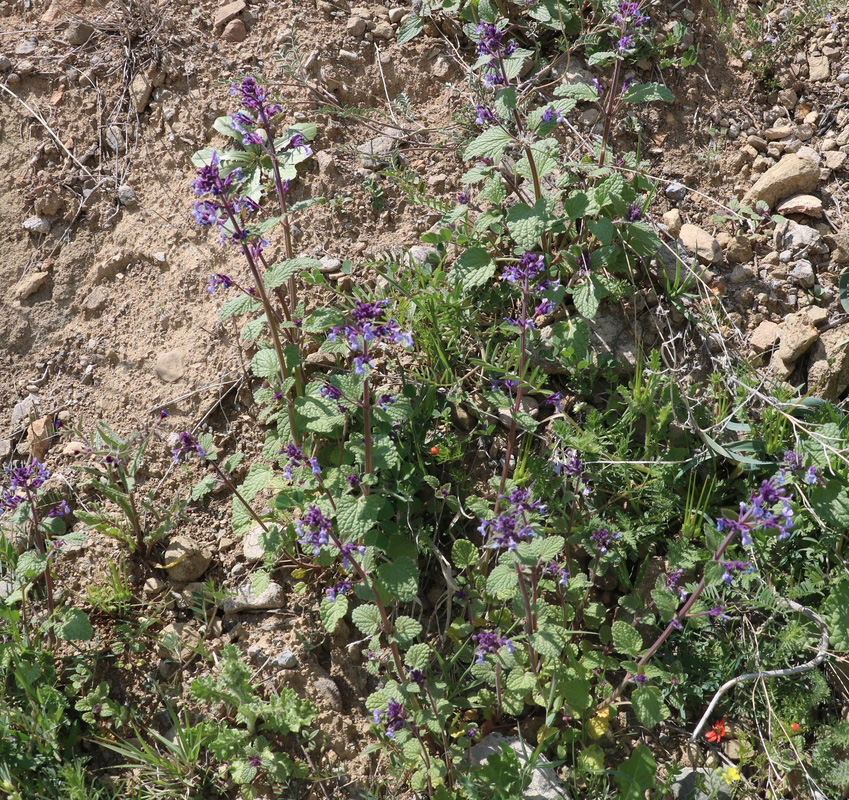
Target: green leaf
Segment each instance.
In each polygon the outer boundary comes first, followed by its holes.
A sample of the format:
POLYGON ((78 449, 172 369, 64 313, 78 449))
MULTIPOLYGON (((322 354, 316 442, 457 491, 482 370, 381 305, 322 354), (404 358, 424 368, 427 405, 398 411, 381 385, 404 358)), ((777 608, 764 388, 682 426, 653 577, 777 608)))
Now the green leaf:
POLYGON ((213 473, 208 473, 191 489, 190 496, 191 501, 197 501, 203 498, 213 490, 216 482, 216 475, 213 473))
POLYGON ((570 678, 562 681, 561 685, 562 689, 562 696, 565 702, 575 711, 583 711, 587 709, 591 706, 593 701, 590 682, 582 678, 570 678))
POLYGON ((813 509, 829 526, 841 532, 849 531, 849 491, 841 481, 831 480, 824 486, 815 487, 810 493, 809 498, 813 509))
POLYGON ((495 111, 500 118, 505 119, 509 118, 510 114, 516 107, 516 89, 513 87, 507 87, 499 91, 496 96, 494 106, 495 111))
POLYGON ((841 652, 849 652, 849 579, 843 578, 833 586, 829 595, 821 607, 822 616, 827 625, 830 639, 830 646, 835 650, 841 652))
POLYGON ((563 363, 576 363, 587 358, 589 347, 589 328, 583 319, 578 318, 555 323, 551 328, 550 332, 553 351, 563 363))
POLYGON ((517 48, 511 55, 503 59, 503 68, 508 81, 513 79, 520 75, 526 59, 533 56, 533 52, 529 50, 521 48, 517 48))
POLYGON ((271 290, 285 284, 289 278, 302 271, 320 268, 322 263, 316 259, 304 257, 285 260, 273 266, 265 273, 264 280, 266 287, 271 290))
POLYGON ((570 196, 563 201, 563 214, 568 218, 572 220, 583 217, 590 205, 590 200, 586 193, 582 192, 577 192, 570 196))
POLYGON ((428 665, 432 650, 431 645, 427 643, 418 643, 409 647, 404 659, 406 665, 414 669, 418 669, 423 672, 428 665))
POLYGON ((88 641, 92 639, 93 635, 93 630, 88 617, 82 610, 75 608, 67 608, 62 613, 61 619, 54 624, 54 631, 59 638, 66 641, 88 641))
POLYGON ((257 767, 252 766, 249 760, 241 759, 236 760, 231 768, 231 775, 234 783, 242 785, 251 783, 255 778, 258 771, 257 767))
POLYGON ((338 499, 337 506, 337 522, 341 538, 346 542, 359 541, 374 527, 376 523, 388 508, 388 500, 378 495, 362 496, 358 498, 350 495, 346 495, 338 499))
MULTIPOLYGON (((531 151, 539 180, 553 172, 558 168, 559 158, 559 143, 554 139, 544 139, 531 145, 531 151)), ((527 153, 515 165, 515 173, 529 181, 533 181, 533 175, 527 153)))
POLYGON ((391 562, 380 564, 377 569, 377 575, 383 587, 397 600, 401 602, 410 602, 415 599, 418 589, 418 569, 414 561, 410 557, 403 556, 395 559, 391 562))
POLYGON ((545 202, 542 198, 533 208, 521 203, 512 206, 507 215, 507 225, 511 236, 518 245, 525 250, 532 250, 537 246, 546 226, 545 202))
POLYGON ((496 164, 500 161, 512 138, 508 132, 500 127, 493 126, 482 133, 467 146, 463 154, 463 160, 470 160, 474 158, 491 158, 496 164))
POLYGON ((530 640, 531 645, 542 655, 552 659, 558 659, 569 640, 568 634, 561 627, 554 625, 542 627, 531 635, 530 640))
POLYGON ((251 591, 254 596, 258 596, 268 589, 271 582, 269 573, 265 570, 259 570, 252 576, 251 583, 251 591))
POLYGON ((327 596, 323 597, 320 607, 320 615, 321 621, 326 631, 332 634, 347 612, 348 608, 348 598, 341 594, 337 594, 335 600, 327 596))
POLYGON ((356 607, 352 613, 352 621, 364 636, 371 636, 375 634, 381 626, 382 622, 378 606, 371 604, 356 607))
POLYGON ((616 54, 609 51, 600 51, 589 55, 586 62, 588 66, 593 66, 597 65, 603 67, 605 67, 613 63, 616 59, 616 54))
POLYGON ((641 634, 629 624, 622 620, 618 620, 613 623, 612 630, 613 642, 618 652, 634 657, 638 655, 643 648, 643 642, 641 634))
POLYGON ((662 701, 662 695, 660 689, 654 686, 641 686, 636 688, 632 694, 632 705, 636 715, 641 724, 649 728, 654 727, 669 716, 669 710, 662 701))
POLYGON ((657 101, 669 102, 670 104, 674 99, 674 94, 665 86, 655 82, 632 85, 622 96, 623 101, 631 103, 641 103, 657 101))
MULTIPOLYGON (((20 555, 17 562, 16 571, 19 576, 23 576, 26 580, 30 580, 43 573, 47 562, 47 556, 39 553, 34 550, 29 550, 20 555)), ((77 514, 78 518, 81 516, 77 514)))
POLYGON ((648 746, 640 742, 629 757, 622 763, 614 774, 615 779, 620 791, 619 800, 644 800, 647 792, 651 793, 655 786, 656 763, 648 746))
POLYGON ((451 276, 453 283, 465 294, 472 289, 486 284, 493 276, 496 270, 496 263, 489 253, 484 249, 479 247, 473 247, 464 252, 454 265, 451 276))
POLYGON ((252 311, 256 311, 261 308, 261 303, 251 296, 247 294, 243 294, 239 296, 226 301, 222 306, 219 313, 219 318, 222 322, 235 315, 239 315, 252 311))
POLYGON ((590 102, 594 103, 598 101, 599 97, 597 89, 594 85, 581 82, 573 84, 563 85, 556 88, 553 93, 556 97, 566 97, 573 98, 580 102, 590 102))
POLYGON ((399 645, 405 649, 411 645, 413 641, 422 631, 422 625, 416 620, 408 616, 400 616, 394 621, 393 632, 394 636, 399 645))
POLYGON ((516 571, 512 565, 504 564, 499 564, 493 569, 488 577, 486 586, 487 593, 501 600, 507 600, 512 598, 516 590, 518 584, 516 571))
POLYGON ((477 546, 471 541, 457 539, 452 546, 452 560, 454 564, 458 569, 462 569, 477 564, 480 558, 477 546))
POLYGON ((271 378, 280 374, 280 369, 276 351, 271 348, 259 350, 252 359, 251 368, 255 376, 261 378, 271 378))
POLYGON ((424 19, 419 16, 414 12, 410 12, 405 20, 399 27, 397 34, 397 43, 403 44, 413 39, 420 33, 424 26, 424 19))
POLYGON ((573 301, 578 312, 586 319, 591 319, 595 317, 598 311, 601 299, 604 295, 604 288, 591 278, 573 289, 572 292, 573 301))
POLYGON ((660 614, 660 618, 664 624, 668 623, 678 612, 678 596, 665 589, 654 589, 651 594, 658 611, 660 614))

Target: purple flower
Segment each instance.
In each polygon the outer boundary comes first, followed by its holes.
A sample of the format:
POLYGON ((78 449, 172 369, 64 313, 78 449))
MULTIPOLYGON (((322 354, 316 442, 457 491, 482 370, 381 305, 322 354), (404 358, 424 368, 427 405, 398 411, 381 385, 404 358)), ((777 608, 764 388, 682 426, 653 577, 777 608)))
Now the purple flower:
POLYGON ((335 386, 329 383, 325 383, 322 387, 319 392, 321 396, 333 400, 337 400, 343 397, 341 390, 335 386))
POLYGON ((294 527, 302 546, 312 548, 314 555, 318 555, 322 546, 327 545, 332 531, 331 522, 322 513, 317 505, 309 504, 304 518, 295 522, 294 527))
POLYGON ((617 48, 620 53, 623 52, 634 46, 634 35, 624 34, 619 40, 617 44, 617 48))
POLYGON ((211 275, 207 289, 210 294, 215 294, 216 289, 220 287, 227 289, 231 288, 234 284, 234 283, 230 277, 222 273, 211 275))
POLYGON ((410 669, 410 680, 417 684, 419 687, 423 687, 426 681, 426 677, 424 673, 417 669, 410 669))
POLYGON ((589 274, 591 270, 591 255, 588 249, 582 248, 581 252, 577 259, 577 266, 579 271, 585 274, 589 274))
POLYGON ((209 201, 197 201, 192 206, 192 213, 196 223, 200 226, 205 227, 217 225, 221 222, 218 216, 220 206, 209 201))
POLYGON ((732 581, 735 573, 741 573, 750 574, 757 570, 750 562, 734 561, 722 561, 721 564, 725 571, 722 578, 725 583, 730 584, 732 581))
POLYGON ((489 631, 475 634, 471 637, 476 646, 475 651, 477 664, 484 664, 486 654, 494 654, 504 645, 510 653, 515 652, 515 647, 507 637, 501 636, 494 632, 489 631))
POLYGON ((543 568, 543 574, 548 577, 553 577, 558 579, 558 585, 565 587, 568 587, 570 573, 563 567, 554 562, 550 562, 543 568))
POLYGON ((597 546, 601 555, 607 554, 613 543, 622 538, 622 533, 611 533, 606 529, 600 529, 590 536, 591 541, 597 546))
POLYGON ((712 608, 707 612, 710 618, 715 619, 719 618, 723 620, 727 620, 729 618, 724 613, 724 607, 720 606, 712 608))
POLYGON ((639 674, 634 676, 634 680, 637 684, 642 685, 648 683, 648 677, 643 674, 639 674))
POLYGON ((456 200, 459 205, 468 205, 471 201, 471 197, 469 191, 463 191, 458 194, 456 200))
POLYGON ((467 739, 472 740, 477 737, 478 733, 478 729, 473 726, 468 729, 464 735, 467 739))
POLYGON ((494 24, 480 23, 475 30, 478 37, 478 54, 496 56, 502 55, 503 41, 504 31, 500 29, 494 24))
POLYGON ((340 580, 332 587, 327 588, 326 593, 331 602, 335 602, 339 595, 344 595, 346 592, 351 590, 352 586, 348 581, 340 580))
POLYGON ((604 93, 604 89, 603 86, 597 78, 593 78, 593 84, 596 89, 599 99, 601 99, 604 93))
POLYGON ((565 118, 560 111, 550 106, 543 114, 542 121, 546 123, 554 123, 559 124, 565 121, 565 118))
POLYGON ((355 553, 362 557, 365 555, 366 549, 364 546, 351 543, 346 543, 341 546, 340 553, 342 560, 342 564, 345 569, 349 569, 351 566, 351 558, 355 553))
POLYGON ((748 503, 742 502, 736 519, 722 518, 717 521, 717 528, 721 531, 740 532, 742 546, 752 545, 752 533, 757 530, 779 529, 779 540, 789 537, 793 522, 793 511, 790 503, 792 499, 783 485, 786 475, 783 471, 768 480, 763 481, 759 489, 752 493, 748 503))
POLYGON ((47 515, 49 517, 67 517, 72 512, 66 500, 62 500, 60 503, 51 508, 47 515))
POLYGON ((538 501, 531 500, 529 490, 521 489, 512 492, 504 498, 507 502, 505 510, 497 517, 491 520, 482 520, 478 530, 484 538, 489 538, 488 547, 498 549, 505 548, 509 550, 515 550, 520 542, 529 540, 537 535, 530 523, 529 514, 545 514, 546 506, 538 501))
POLYGON ((357 488, 360 484, 360 479, 358 475, 354 474, 351 474, 346 477, 349 486, 352 490, 357 488))
POLYGON ((178 439, 178 447, 172 450, 173 460, 176 464, 179 461, 181 456, 185 453, 195 452, 199 458, 204 458, 208 455, 190 433, 186 432, 180 432, 178 439))
POLYGON ((477 125, 484 126, 495 122, 496 120, 495 114, 488 108, 484 106, 478 105, 475 108, 477 117, 475 121, 477 125))
POLYGON ((504 279, 510 283, 517 283, 526 286, 545 270, 545 261, 543 255, 526 252, 522 256, 517 264, 506 267, 503 272, 504 279))
POLYGON ((396 702, 395 698, 390 698, 386 711, 375 710, 373 713, 373 720, 375 725, 380 724, 382 717, 386 716, 386 733, 389 738, 394 738, 396 732, 406 725, 406 714, 401 703, 396 702))
POLYGON ((642 217, 642 210, 640 206, 633 204, 629 206, 625 216, 626 221, 630 222, 634 222, 639 221, 642 217))

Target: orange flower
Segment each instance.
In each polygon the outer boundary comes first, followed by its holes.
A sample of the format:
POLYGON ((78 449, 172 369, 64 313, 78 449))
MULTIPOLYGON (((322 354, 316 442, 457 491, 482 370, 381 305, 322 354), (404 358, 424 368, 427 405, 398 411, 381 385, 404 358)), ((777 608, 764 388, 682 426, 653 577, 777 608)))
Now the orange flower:
POLYGON ((719 743, 726 734, 726 730, 725 719, 723 718, 714 723, 711 730, 706 735, 706 739, 710 742, 715 743, 719 743))
POLYGON ((801 731, 801 727, 799 723, 797 722, 793 722, 790 726, 791 731, 795 734, 797 734, 801 731))

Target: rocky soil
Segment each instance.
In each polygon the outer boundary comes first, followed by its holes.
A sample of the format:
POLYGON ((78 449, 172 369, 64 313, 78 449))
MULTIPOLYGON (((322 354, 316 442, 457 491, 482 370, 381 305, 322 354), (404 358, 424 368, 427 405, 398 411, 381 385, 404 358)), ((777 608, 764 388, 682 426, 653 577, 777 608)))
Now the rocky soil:
MULTIPOLYGON (((293 120, 314 120, 320 129, 312 158, 293 190, 297 199, 321 194, 333 203, 314 206, 297 220, 296 251, 323 259, 327 283, 344 293, 375 277, 366 263, 376 254, 415 246, 440 215, 414 205, 380 172, 394 151, 404 167, 416 172, 432 199, 450 201, 461 188, 459 144, 472 129, 471 100, 463 80, 472 56, 449 26, 431 26, 405 46, 394 39, 408 8, 333 2, 148 2, 144 0, 30 0, 0 3, 0 274, 6 287, 0 321, 0 456, 8 465, 32 455, 45 460, 75 504, 87 502, 76 490, 80 440, 102 419, 123 433, 150 425, 162 408, 170 412, 146 477, 167 498, 199 477, 194 466, 174 470, 167 452, 169 431, 211 431, 221 452, 245 452, 248 465, 263 445, 244 365, 251 355, 235 329, 218 321, 219 298, 204 291, 210 274, 237 270, 235 258, 190 220, 192 152, 222 142, 211 123, 230 109, 229 82, 256 73, 276 88, 293 120)), ((723 40, 710 2, 648 6, 661 31, 682 20, 700 47, 699 65, 683 71, 639 63, 640 79, 665 81, 677 98, 671 106, 643 108, 619 134, 616 147, 635 149, 639 126, 643 157, 660 188, 648 211, 669 246, 658 257, 658 282, 594 321, 597 344, 632 362, 639 345, 654 347, 679 332, 719 370, 741 357, 760 367, 765 379, 781 380, 835 401, 849 388, 849 316, 841 303, 839 279, 849 260, 846 181, 849 171, 849 12, 836 10, 777 60, 774 90, 757 81, 723 40), (683 258, 699 299, 683 299, 684 311, 658 303, 664 274, 674 276, 675 253, 683 258), (755 209, 760 200, 783 221, 762 215, 746 226, 732 223, 726 210, 733 200, 755 209)), ((143 598, 163 602, 163 627, 155 636, 185 648, 178 680, 188 682, 206 666, 191 655, 194 644, 223 639, 242 642, 259 671, 306 694, 320 707, 331 763, 344 762, 349 776, 369 774, 362 737, 367 724, 360 702, 370 680, 350 651, 344 622, 336 639, 325 638, 289 586, 274 582, 256 596, 248 579, 263 556, 254 534, 236 542, 229 533, 227 496, 218 491, 207 504, 199 504, 155 564, 131 563, 130 578, 143 598), (201 622, 192 612, 193 592, 210 578, 231 591, 218 616, 201 622)), ((63 591, 84 593, 123 552, 115 542, 94 535, 58 565, 63 591)), ((169 678, 178 670, 173 650, 164 645, 126 682, 126 702, 144 704, 143 674, 150 668, 169 678)), ((577 157, 599 128, 597 110, 585 105, 566 133, 577 157)), ((576 58, 552 71, 555 81, 592 81, 593 73, 576 58)), ((316 285, 308 296, 311 304, 327 303, 331 293, 316 285)))

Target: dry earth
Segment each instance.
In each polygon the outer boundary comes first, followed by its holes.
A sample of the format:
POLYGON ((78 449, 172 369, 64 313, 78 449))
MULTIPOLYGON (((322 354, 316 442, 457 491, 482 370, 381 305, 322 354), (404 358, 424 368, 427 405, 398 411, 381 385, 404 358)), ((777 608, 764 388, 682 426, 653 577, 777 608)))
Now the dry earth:
MULTIPOLYGON (((60 0, 0 4, 0 279, 6 287, 0 320, 0 452, 7 465, 41 453, 52 471, 75 484, 73 441, 103 419, 123 433, 150 425, 161 408, 171 413, 162 430, 211 430, 222 452, 245 451, 249 462, 263 442, 244 368, 249 355, 234 329, 217 321, 220 298, 204 291, 210 274, 239 270, 237 259, 190 220, 192 152, 222 141, 211 123, 232 108, 230 82, 253 73, 274 86, 292 119, 318 123, 315 151, 294 190, 297 198, 322 195, 335 203, 313 207, 298 220, 297 253, 326 259, 328 282, 344 293, 375 277, 364 263, 372 254, 414 246, 440 216, 411 205, 362 150, 398 149, 403 165, 419 173, 433 198, 450 200, 461 189, 459 144, 471 129, 465 74, 472 57, 450 26, 430 27, 410 44, 397 45, 394 32, 408 9, 317 0, 307 5, 271 0, 245 3, 60 0), (376 175, 384 194, 380 205, 363 181, 376 175), (355 263, 352 276, 339 269, 346 258, 355 263)), ((849 335, 836 284, 849 254, 845 185, 849 152, 849 15, 844 10, 810 30, 775 64, 776 91, 766 90, 724 44, 710 3, 652 4, 648 10, 659 29, 684 20, 701 51, 698 66, 682 71, 641 62, 640 79, 662 80, 675 92, 675 104, 638 111, 642 152, 660 188, 648 212, 672 246, 698 252, 700 301, 691 303, 704 337, 680 313, 657 306, 658 287, 645 287, 623 307, 608 309, 594 327, 607 346, 626 358, 679 332, 716 367, 729 364, 730 354, 761 360, 766 372, 836 400, 849 385, 849 362, 841 344, 849 335), (770 222, 751 232, 712 220, 732 198, 742 198, 758 182, 758 196, 792 220, 780 231, 770 222)), ((173 587, 163 618, 188 644, 200 637, 241 641, 269 680, 293 684, 318 703, 331 761, 343 760, 349 776, 365 777, 372 768, 362 753, 366 723, 361 703, 369 682, 343 628, 334 640, 320 636, 308 611, 284 588, 264 613, 237 613, 201 626, 187 606, 184 585, 148 563, 130 563, 130 580, 150 599, 173 587)), ((201 575, 234 589, 244 582, 257 559, 229 535, 226 498, 218 492, 179 531, 215 557, 201 575)), ((120 551, 116 543, 96 537, 61 564, 60 586, 82 596, 120 551)), ((166 498, 198 477, 195 467, 172 470, 163 435, 148 475, 166 498)), ((145 670, 172 677, 178 667, 165 650, 143 660, 123 677, 126 702, 142 705, 145 670)), ((579 157, 597 122, 597 111, 585 106, 566 137, 579 157)), ((575 58, 552 71, 554 81, 589 78, 575 58)), ((188 652, 176 680, 190 681, 206 665, 188 652)), ((638 141, 633 126, 620 132, 619 147, 633 149, 638 141)), ((307 295, 310 304, 327 303, 332 293, 317 285, 307 295)), ((111 630, 105 617, 97 630, 107 641, 111 630)))

